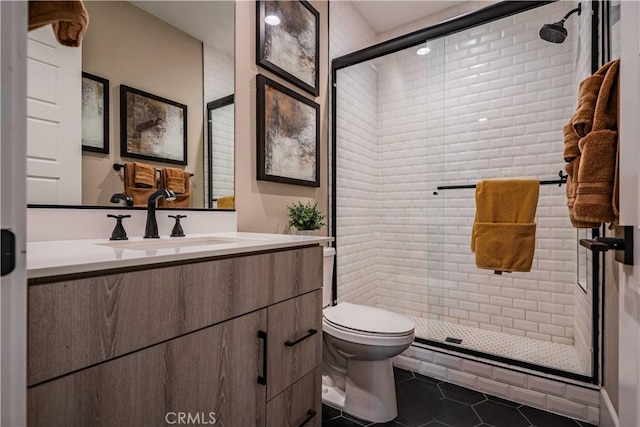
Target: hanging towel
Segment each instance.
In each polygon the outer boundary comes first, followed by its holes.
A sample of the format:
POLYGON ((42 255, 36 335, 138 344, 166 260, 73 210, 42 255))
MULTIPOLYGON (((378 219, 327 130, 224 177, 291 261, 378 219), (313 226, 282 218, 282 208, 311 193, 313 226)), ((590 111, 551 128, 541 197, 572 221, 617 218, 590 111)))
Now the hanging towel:
POLYGON ((157 190, 157 183, 155 175, 155 170, 152 166, 141 163, 134 163, 126 162, 124 170, 124 193, 133 198, 134 206, 147 206, 149 195, 157 190), (153 178, 149 178, 150 171, 152 170, 153 178), (141 175, 136 180, 136 175, 140 173, 141 175))
POLYGON ((535 248, 535 237, 536 225, 534 221, 537 206, 540 184, 538 180, 487 180, 476 184, 476 214, 472 230, 471 249, 476 255, 476 264, 478 268, 493 270, 497 272, 508 271, 527 272, 531 269, 535 248))
POLYGON ((89 24, 89 15, 82 1, 29 1, 29 9, 28 30, 30 31, 51 24, 56 38, 60 44, 71 47, 79 47, 86 32, 89 24))
POLYGON ((217 200, 217 208, 220 209, 235 209, 235 200, 234 196, 222 196, 224 197, 219 197, 217 200))
POLYGON ((160 173, 161 179, 161 184, 162 188, 172 190, 176 195, 176 199, 172 201, 168 201, 165 199, 160 199, 160 206, 165 207, 190 207, 191 203, 190 184, 190 174, 182 169, 174 168, 163 168, 160 173))
POLYGON ((593 75, 584 80, 580 85, 578 107, 571 120, 563 129, 564 137, 564 159, 567 164, 565 168, 568 176, 567 187, 567 204, 571 221, 575 228, 597 228, 603 222, 616 223, 618 218, 618 158, 619 154, 617 126, 618 120, 618 79, 619 59, 606 64, 593 75))
POLYGON ((148 164, 136 162, 134 164, 134 179, 133 177, 134 186, 138 188, 150 188, 157 187, 156 169, 148 164))

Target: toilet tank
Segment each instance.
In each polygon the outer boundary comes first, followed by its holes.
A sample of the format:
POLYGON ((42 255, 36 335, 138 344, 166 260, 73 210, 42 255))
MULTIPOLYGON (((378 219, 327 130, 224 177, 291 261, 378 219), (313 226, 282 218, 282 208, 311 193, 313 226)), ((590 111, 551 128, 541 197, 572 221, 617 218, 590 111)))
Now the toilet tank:
POLYGON ((336 253, 335 248, 329 247, 325 247, 324 250, 323 277, 323 307, 327 307, 331 304, 332 288, 333 276, 334 258, 336 253))

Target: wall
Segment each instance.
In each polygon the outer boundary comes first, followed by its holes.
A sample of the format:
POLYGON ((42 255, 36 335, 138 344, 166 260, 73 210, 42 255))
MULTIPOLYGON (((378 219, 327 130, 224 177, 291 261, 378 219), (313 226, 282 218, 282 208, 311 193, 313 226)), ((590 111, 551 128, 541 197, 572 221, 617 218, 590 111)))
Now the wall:
MULTIPOLYGON (((211 197, 215 198, 234 194, 234 183, 235 179, 234 166, 234 116, 235 106, 231 105, 213 112, 214 119, 211 124, 213 132, 212 161, 213 173, 211 177, 213 193, 211 197)), ((234 58, 227 55, 211 46, 204 44, 203 49, 204 77, 204 101, 205 125, 208 119, 206 105, 210 102, 233 94, 235 89, 234 80, 234 58)), ((208 125, 204 126, 204 175, 208 176, 209 172, 208 161, 208 125)), ((209 200, 208 186, 204 186, 205 201, 209 200)))
MULTIPOLYGON (((236 2, 236 134, 236 208, 238 212, 238 231, 282 233, 288 231, 286 206, 297 201, 317 201, 320 210, 327 214, 328 162, 328 99, 327 95, 328 83, 328 21, 329 5, 327 1, 316 1, 309 2, 320 14, 320 64, 319 69, 320 95, 315 100, 320 106, 320 187, 316 188, 269 182, 256 180, 256 74, 260 73, 289 87, 312 100, 312 96, 277 77, 271 73, 256 66, 255 33, 255 3, 246 1, 236 2)), ((326 235, 328 230, 325 226, 318 234, 326 235)))
MULTIPOLYGON (((603 385, 606 390, 615 414, 619 411, 619 394, 618 383, 619 367, 618 363, 619 353, 619 333, 618 328, 619 316, 618 297, 619 299, 620 274, 622 270, 613 259, 613 253, 609 252, 605 254, 605 267, 604 305, 603 360, 603 385)), ((611 18, 611 59, 620 58, 621 39, 620 16, 620 1, 612 1, 609 6, 612 13, 611 18)))
MULTIPOLYGON (((552 180, 563 167, 561 129, 572 113, 576 83, 572 43, 555 45, 539 40, 538 28, 572 9, 573 3, 559 2, 551 5, 454 34, 430 43, 431 53, 424 57, 417 56, 414 47, 357 67, 377 67, 378 83, 379 165, 372 165, 379 173, 378 198, 381 210, 378 222, 380 256, 376 261, 377 305, 394 311, 567 344, 573 344, 575 269, 575 231, 571 227, 566 214, 564 188, 541 186, 537 220, 537 249, 532 272, 497 276, 490 271, 478 270, 469 247, 469 237, 475 211, 473 190, 452 190, 433 195, 435 186, 472 183, 482 179, 525 176, 552 180)), ((370 101, 365 90, 356 90, 353 95, 344 95, 350 102, 348 113, 339 115, 339 128, 358 135, 366 134, 369 130, 357 116, 370 101)), ((366 169, 352 162, 361 157, 349 153, 349 147, 358 145, 358 141, 339 138, 339 144, 350 163, 338 172, 353 177, 355 171, 365 173, 366 169)), ((350 184, 344 179, 339 182, 338 203, 367 203, 342 191, 343 184, 350 191, 350 184)), ((351 217, 352 212, 339 210, 339 238, 356 230, 347 223, 340 225, 340 216, 351 217)), ((348 263, 340 242, 338 264, 339 276, 348 263)), ((346 87, 338 77, 339 102, 346 87)), ((571 34, 574 24, 571 20, 566 24, 571 34)))
MULTIPOLYGON (((340 248, 336 262, 341 266, 338 270, 338 283, 342 284, 339 295, 339 301, 368 304, 375 295, 377 284, 377 265, 379 254, 379 201, 377 195, 379 183, 378 163, 379 159, 377 108, 377 71, 373 65, 365 63, 338 71, 340 86, 337 99, 338 111, 347 111, 350 117, 338 116, 338 178, 340 185, 340 196, 337 201, 337 208, 340 214, 336 219, 340 231, 340 248), (349 106, 354 100, 358 101, 357 109, 349 106), (349 126, 356 121, 357 126, 349 126)), ((332 59, 376 43, 376 34, 361 17, 350 2, 336 2, 331 4, 330 15, 331 24, 330 53, 332 59)))
MULTIPOLYGON (((85 3, 91 18, 91 25, 83 41, 83 71, 108 79, 110 83, 110 151, 108 155, 83 152, 83 204, 94 205, 108 205, 110 196, 114 193, 123 191, 122 173, 116 173, 112 168, 112 163, 124 161, 120 156, 119 95, 119 85, 124 84, 187 105, 188 164, 185 169, 195 174, 192 180, 192 206, 203 206, 203 83, 202 42, 126 2, 92 2, 85 3)), ((160 169, 168 164, 148 161, 160 169)))

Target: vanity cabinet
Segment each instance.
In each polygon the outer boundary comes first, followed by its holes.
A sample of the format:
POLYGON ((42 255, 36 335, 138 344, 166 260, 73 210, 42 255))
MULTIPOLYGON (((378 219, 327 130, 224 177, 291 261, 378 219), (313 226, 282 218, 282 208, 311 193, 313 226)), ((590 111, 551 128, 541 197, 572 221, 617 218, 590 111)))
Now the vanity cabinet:
POLYGON ((91 277, 39 280, 29 285, 28 388, 28 425, 33 426, 102 426, 199 424, 233 427, 254 426, 321 426, 321 374, 322 246, 308 247, 208 260, 91 277), (178 416, 189 417, 178 423, 178 416))

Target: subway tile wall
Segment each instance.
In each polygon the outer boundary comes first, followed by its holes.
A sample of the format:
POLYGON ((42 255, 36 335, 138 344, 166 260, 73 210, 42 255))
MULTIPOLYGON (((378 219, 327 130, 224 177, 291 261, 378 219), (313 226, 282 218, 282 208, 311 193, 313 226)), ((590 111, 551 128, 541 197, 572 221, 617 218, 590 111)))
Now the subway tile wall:
MULTIPOLYGON (((338 266, 339 300, 349 302, 374 305, 377 288, 377 263, 379 259, 379 243, 380 239, 378 186, 380 176, 378 171, 379 155, 379 146, 377 112, 377 71, 369 64, 361 64, 339 71, 340 88, 336 101, 340 115, 338 119, 337 178, 341 196, 337 200, 338 217, 334 219, 337 223, 340 236, 340 249, 336 261, 338 266)), ((331 19, 330 53, 332 58, 338 57, 376 43, 376 34, 358 13, 350 2, 333 2, 330 9, 331 19)))
MULTIPOLYGON (((234 195, 234 182, 235 178, 234 171, 234 106, 223 108, 215 114, 216 119, 212 123, 212 129, 215 143, 212 148, 212 164, 214 172, 212 176, 212 182, 213 194, 209 195, 207 186, 204 190, 206 201, 211 197, 234 195), (229 143, 220 143, 224 141, 229 143)), ((222 52, 204 43, 203 48, 204 82, 205 125, 208 121, 206 103, 234 94, 235 90, 234 59, 222 52)), ((208 157, 208 127, 204 126, 204 132, 205 162, 204 166, 205 176, 209 176, 208 157)))
MULTIPOLYGON (((474 190, 450 190, 432 194, 438 185, 464 184, 483 179, 507 177, 535 177, 552 180, 563 166, 561 128, 573 112, 581 67, 589 55, 588 50, 576 55, 577 21, 568 20, 569 40, 560 46, 539 40, 538 30, 544 23, 553 22, 577 4, 572 2, 559 2, 429 42, 430 54, 420 57, 413 48, 344 70, 338 73, 338 279, 340 300, 368 303, 402 313, 431 318, 567 344, 574 343, 575 242, 576 236, 566 216, 564 187, 542 186, 536 221, 538 225, 536 255, 532 272, 500 275, 477 269, 468 244, 475 208, 474 190), (367 122, 374 107, 377 120, 367 122), (366 277, 356 271, 366 271, 366 277)), ((342 27, 351 38, 362 21, 344 15, 342 22, 332 22, 332 42, 342 27)))

